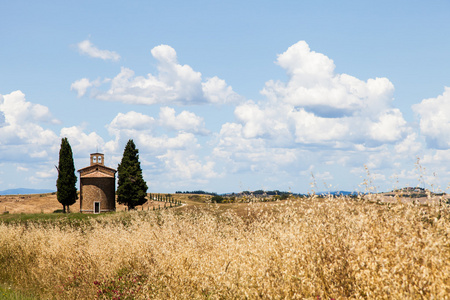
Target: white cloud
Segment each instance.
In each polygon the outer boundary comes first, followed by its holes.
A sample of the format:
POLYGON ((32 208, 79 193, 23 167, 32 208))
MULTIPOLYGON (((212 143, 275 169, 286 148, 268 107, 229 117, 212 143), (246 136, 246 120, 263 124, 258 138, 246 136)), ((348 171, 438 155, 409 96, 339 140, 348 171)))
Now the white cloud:
POLYGON ((83 78, 81 79, 76 81, 72 83, 70 89, 75 91, 77 92, 77 96, 80 97, 84 96, 86 92, 89 87, 93 86, 93 84, 87 78, 83 78))
POLYGON ((392 142, 399 141, 402 137, 405 130, 406 121, 404 120, 400 110, 396 109, 390 109, 385 111, 380 116, 377 122, 373 122, 370 126, 370 138, 376 141, 387 142, 392 142))
POLYGON ((171 186, 171 188, 178 188, 185 185, 202 183, 206 183, 209 179, 217 176, 214 170, 215 164, 211 161, 206 161, 197 154, 201 147, 194 133, 200 133, 205 130, 203 126, 203 119, 190 112, 184 111, 177 116, 174 109, 167 107, 162 107, 158 119, 137 112, 119 113, 107 127, 110 134, 115 138, 111 141, 107 142, 104 147, 110 153, 121 153, 125 144, 129 139, 133 139, 138 148, 142 165, 146 167, 143 173, 147 176, 153 176, 149 186, 171 186), (169 134, 162 133, 161 127, 169 130, 169 134))
POLYGON ((125 114, 119 113, 108 126, 112 129, 129 129, 144 130, 148 130, 152 128, 155 124, 155 118, 137 112, 131 111, 125 114))
MULTIPOLYGON (((31 171, 26 174, 30 176, 25 177, 22 183, 23 185, 23 182, 28 182, 33 185, 39 187, 41 187, 49 182, 56 183, 57 173, 57 171, 53 164, 42 164, 44 165, 35 166, 32 171, 31 171)), ((51 188, 52 188, 56 190, 56 188, 52 183, 51 188)))
MULTIPOLYGON (((278 57, 277 63, 286 70, 288 77, 287 82, 275 81, 268 81, 261 93, 268 98, 265 102, 246 101, 235 108, 235 123, 225 123, 217 137, 217 143, 212 154, 220 161, 224 161, 224 168, 229 172, 239 172, 252 171, 297 174, 313 165, 322 166, 317 172, 327 179, 336 178, 336 174, 323 168, 334 168, 335 172, 369 163, 377 175, 377 181, 386 177, 383 172, 393 169, 395 163, 405 158, 410 158, 420 146, 400 111, 392 106, 394 87, 387 78, 379 78, 363 81, 347 74, 336 74, 334 62, 324 55, 310 50, 306 42, 298 42, 278 57)), ((338 177, 354 176, 350 173, 338 177)))
MULTIPOLYGON (((201 73, 195 71, 188 65, 182 65, 178 63, 176 53, 174 49, 166 44, 152 48, 151 53, 157 61, 158 74, 154 75, 150 74, 146 76, 136 76, 133 70, 128 68, 122 67, 120 73, 110 80, 109 79, 103 80, 103 84, 109 84, 109 88, 105 91, 101 88, 92 90, 91 96, 99 100, 112 101, 120 101, 125 103, 150 105, 163 103, 167 104, 171 103, 184 105, 195 104, 214 103, 218 104, 238 101, 242 98, 233 91, 231 86, 227 86, 224 80, 214 77, 203 82, 201 73)), ((84 78, 74 82, 71 89, 77 92, 79 96, 84 95, 88 89, 93 86, 89 79, 84 78)), ((98 86, 101 86, 100 80, 98 86)))
POLYGON ((236 118, 245 126, 241 129, 243 130, 243 135, 247 138, 253 138, 257 137, 262 136, 272 127, 270 123, 273 119, 266 115, 270 114, 270 111, 263 111, 257 104, 252 101, 249 101, 236 107, 235 112, 236 118))
POLYGON ((162 155, 169 150, 179 150, 194 149, 200 147, 194 133, 189 132, 183 128, 191 129, 191 131, 200 131, 205 130, 201 126, 202 119, 192 113, 186 112, 175 116, 175 110, 165 107, 160 110, 160 118, 156 120, 152 117, 132 111, 125 114, 120 113, 106 126, 110 134, 114 137, 114 141, 106 142, 106 147, 110 150, 116 152, 121 151, 118 146, 126 143, 128 139, 132 139, 146 149, 145 152, 152 155, 162 155), (174 136, 160 133, 157 125, 163 125, 168 128, 174 131, 174 136))
POLYGON ((120 59, 120 55, 117 53, 113 51, 105 50, 101 50, 96 47, 88 40, 85 40, 77 44, 78 49, 81 54, 87 55, 94 58, 99 58, 105 60, 110 60, 117 61, 120 59))
POLYGON ((109 133, 116 137, 116 141, 124 141, 126 137, 139 139, 151 148, 157 147, 162 149, 184 147, 184 143, 192 143, 195 139, 195 134, 208 134, 209 132, 204 126, 204 122, 202 118, 189 111, 183 111, 177 115, 174 109, 169 107, 161 107, 158 119, 137 112, 131 111, 125 114, 119 113, 107 126, 109 133), (171 138, 166 135, 158 135, 161 128, 165 128, 171 132, 175 132, 178 136, 171 138))
POLYGON ((423 157, 419 162, 421 164, 425 164, 429 165, 431 164, 435 165, 435 166, 440 164, 449 165, 450 163, 450 149, 446 149, 444 150, 438 150, 426 153, 423 157))
POLYGON ((50 167, 47 168, 40 171, 36 172, 36 177, 39 179, 51 179, 57 177, 57 173, 56 168, 50 167))
POLYGON ((182 111, 179 115, 175 115, 175 109, 168 107, 161 107, 159 115, 159 122, 162 126, 171 130, 203 134, 207 134, 208 132, 204 127, 204 122, 202 118, 189 111, 182 111))
MULTIPOLYGON (((0 111, 0 127, 5 126, 6 124, 6 120, 4 112, 0 111)), ((4 96, 0 95, 0 104, 3 100, 3 97, 4 96)))
POLYGON ((324 172, 319 172, 314 174, 314 178, 319 181, 329 181, 335 178, 333 176, 330 172, 326 171, 324 172))
POLYGON ((151 185, 168 186, 175 188, 190 184, 206 183, 210 179, 218 176, 214 170, 215 162, 198 155, 202 149, 195 134, 208 133, 204 126, 203 118, 199 117, 192 112, 184 111, 178 114, 172 107, 162 107, 157 118, 133 111, 124 114, 120 113, 106 126, 113 139, 105 144, 103 148, 112 153, 122 153, 124 146, 129 139, 133 139, 140 152, 141 163, 146 166, 145 174, 154 175, 151 185))
POLYGON ((215 76, 211 78, 209 78, 206 82, 202 82, 202 89, 205 97, 208 102, 213 103, 236 103, 244 99, 243 97, 235 93, 232 89, 232 87, 226 84, 225 80, 221 79, 215 76))
POLYGON ((439 149, 450 149, 450 87, 445 87, 444 93, 435 98, 424 99, 421 103, 412 106, 413 111, 420 117, 420 127, 421 133, 426 139, 428 147, 439 149))
POLYGON ((29 168, 21 166, 17 166, 17 170, 23 172, 28 172, 29 170, 29 168))
POLYGON ((44 127, 47 124, 59 124, 60 122, 52 116, 48 108, 45 106, 27 101, 24 94, 20 91, 14 91, 12 93, 0 96, 0 161, 2 161, 2 168, 8 176, 3 178, 4 184, 13 187, 22 187, 32 185, 48 184, 50 179, 50 186, 54 186, 54 180, 52 183, 50 177, 44 177, 45 181, 39 180, 44 169, 53 167, 58 158, 58 136, 51 130, 44 127))
MULTIPOLYGON (((420 118, 421 136, 407 124, 400 110, 393 107, 393 85, 386 77, 362 80, 346 74, 336 74, 333 60, 324 55, 310 50, 306 42, 299 42, 278 56, 277 64, 286 71, 287 81, 268 81, 261 92, 264 97, 259 101, 243 101, 224 80, 216 77, 203 79, 201 74, 189 66, 179 64, 175 50, 165 44, 154 48, 151 53, 157 62, 157 73, 139 77, 130 69, 123 67, 118 75, 111 79, 92 80, 83 78, 74 82, 70 88, 80 97, 86 95, 99 99, 145 104, 161 104, 160 110, 149 116, 144 110, 124 112, 111 117, 111 122, 105 126, 111 136, 107 139, 83 125, 62 128, 59 135, 43 127, 44 122, 57 123, 47 107, 26 101, 20 90, 0 97, 0 160, 21 162, 24 155, 28 161, 41 162, 30 167, 28 171, 37 183, 54 178, 52 166, 56 160, 61 137, 68 137, 75 156, 87 160, 89 153, 97 149, 112 157, 107 160, 110 167, 119 162, 127 139, 133 139, 139 149, 144 172, 151 186, 177 189, 182 186, 202 188, 211 181, 224 177, 229 187, 232 180, 238 181, 251 174, 250 182, 261 179, 261 184, 269 183, 269 188, 284 186, 288 181, 295 191, 310 174, 304 170, 313 170, 317 180, 345 182, 343 178, 363 174, 365 170, 356 168, 366 164, 371 170, 372 179, 381 182, 395 173, 401 180, 411 180, 414 168, 407 165, 421 154, 423 164, 445 176, 450 176, 445 166, 436 162, 450 161, 449 150, 424 149, 422 137, 426 137, 429 147, 450 149, 450 118, 444 113, 450 110, 450 87, 439 97, 424 100, 412 108, 420 118), (234 110, 234 120, 228 119, 221 127, 220 132, 210 132, 205 126, 204 118, 186 109, 172 108, 172 104, 199 104, 203 103, 238 103, 234 110)), ((23 175, 25 169, 15 166, 14 171, 23 175)), ((220 120, 228 118, 224 114, 220 120)))
POLYGON ((61 138, 67 137, 72 149, 74 156, 81 157, 88 157, 88 154, 94 152, 92 151, 98 148, 101 149, 105 143, 102 137, 100 137, 97 133, 93 132, 86 134, 83 128, 79 126, 74 126, 70 127, 62 128, 60 134, 61 138))
POLYGON ((295 79, 297 81, 310 86, 320 84, 322 80, 328 80, 333 74, 335 66, 332 60, 322 54, 310 50, 308 45, 305 41, 301 41, 288 48, 288 50, 282 54, 278 56, 277 62, 281 67, 287 71, 288 75, 295 79))
POLYGON ((180 133, 173 137, 169 137, 165 135, 155 136, 148 134, 136 132, 136 138, 138 143, 142 145, 147 149, 148 153, 157 154, 164 153, 170 150, 184 150, 189 149, 193 147, 199 147, 197 140, 193 134, 189 133, 180 133))
POLYGON ((295 124, 295 134, 296 138, 294 142, 304 144, 327 144, 331 142, 334 146, 339 141, 344 141, 349 132, 349 128, 346 119, 324 118, 301 109, 301 110, 292 112, 291 116, 295 124))
POLYGON ((20 156, 22 160, 46 157, 51 147, 57 139, 56 134, 50 130, 42 127, 39 123, 44 123, 59 124, 58 120, 53 118, 47 107, 26 101, 25 96, 21 91, 17 91, 4 95, 0 95, 0 111, 3 117, 3 121, 0 125, 0 147, 5 147, 1 154, 4 159, 18 159, 20 156))
POLYGON ((411 153, 416 156, 422 148, 422 144, 418 141, 418 137, 416 133, 410 133, 404 140, 398 143, 395 147, 395 149, 396 153, 400 153, 403 155, 411 153))
POLYGON ((237 106, 235 110, 236 119, 242 126, 243 136, 247 138, 265 138, 274 142, 279 145, 281 141, 287 146, 291 147, 302 144, 307 145, 313 144, 340 148, 344 147, 353 148, 355 144, 365 144, 370 147, 385 143, 395 143, 401 141, 406 135, 408 129, 407 124, 399 110, 391 107, 393 88, 392 82, 385 78, 370 79, 365 82, 346 74, 334 74, 334 62, 324 55, 310 50, 306 42, 302 41, 290 47, 286 52, 278 56, 278 64, 285 69, 289 77, 287 82, 269 81, 261 92, 270 101, 260 103, 248 102, 237 106))
POLYGON ((158 158, 164 162, 165 168, 173 177, 171 178, 176 178, 184 180, 201 179, 208 179, 218 177, 218 174, 214 170, 214 162, 210 161, 203 164, 197 156, 189 153, 190 152, 173 151, 171 150, 166 153, 158 157, 158 158))
POLYGON ((286 70, 290 80, 286 83, 272 80, 267 82, 261 93, 273 101, 286 103, 294 107, 300 107, 322 117, 336 117, 349 116, 362 111, 371 111, 368 115, 375 117, 387 107, 392 100, 393 86, 391 82, 385 78, 370 79, 366 82, 346 74, 334 74, 334 62, 324 55, 310 50, 306 42, 300 41, 278 57, 277 63, 286 70))
POLYGON ((19 90, 3 96, 3 100, 0 103, 0 110, 3 114, 4 122, 5 122, 11 125, 16 125, 25 123, 36 122, 46 122, 55 124, 59 124, 61 122, 53 117, 50 112, 48 108, 42 105, 38 104, 34 104, 25 100, 25 95, 19 90))
POLYGON ((241 171, 259 171, 273 173, 284 169, 298 166, 301 157, 304 151, 300 149, 277 147, 273 147, 268 139, 259 138, 255 137, 251 138, 245 136, 242 124, 231 123, 227 123, 223 125, 218 137, 218 141, 213 151, 213 157, 220 161, 224 162, 224 166, 228 172, 237 173, 241 171))

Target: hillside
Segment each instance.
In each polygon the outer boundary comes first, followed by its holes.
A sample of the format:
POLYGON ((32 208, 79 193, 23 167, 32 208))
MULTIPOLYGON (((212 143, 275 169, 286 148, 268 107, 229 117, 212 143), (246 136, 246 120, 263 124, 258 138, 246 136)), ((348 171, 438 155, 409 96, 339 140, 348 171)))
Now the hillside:
MULTIPOLYGON (((20 195, 0 195, 0 213, 8 212, 11 213, 51 213, 62 209, 62 205, 57 201, 56 192, 51 193, 36 194, 20 195)), ((193 203, 197 202, 201 203, 205 200, 197 201, 190 200, 190 195, 184 194, 171 194, 175 200, 185 203, 193 203)), ((164 207, 164 202, 150 201, 141 206, 136 207, 137 210, 144 210, 153 209, 153 206, 158 207, 164 207)), ((78 212, 80 207, 79 199, 75 204, 70 207, 71 212, 78 212)), ((124 211, 127 206, 116 203, 116 211, 124 211)), ((200 199, 208 198, 211 196, 202 196, 204 195, 196 197, 200 199)))

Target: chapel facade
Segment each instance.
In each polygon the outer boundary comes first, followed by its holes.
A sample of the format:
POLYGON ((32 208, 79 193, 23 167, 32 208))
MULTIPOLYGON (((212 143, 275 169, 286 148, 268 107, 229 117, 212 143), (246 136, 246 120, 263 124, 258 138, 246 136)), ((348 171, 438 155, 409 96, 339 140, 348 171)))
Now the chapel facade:
POLYGON ((115 175, 117 171, 104 165, 104 154, 100 153, 92 153, 90 156, 90 166, 77 170, 80 174, 80 213, 93 213, 110 212, 116 210, 115 191, 115 175))

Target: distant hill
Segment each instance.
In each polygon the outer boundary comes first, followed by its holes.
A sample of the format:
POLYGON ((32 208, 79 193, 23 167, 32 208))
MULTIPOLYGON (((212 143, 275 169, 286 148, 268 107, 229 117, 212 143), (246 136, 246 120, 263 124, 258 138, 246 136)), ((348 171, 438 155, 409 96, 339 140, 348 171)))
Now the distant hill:
POLYGON ((39 194, 50 193, 55 192, 55 190, 43 189, 33 189, 21 188, 18 188, 14 189, 9 189, 1 191, 0 190, 0 195, 20 195, 35 194, 39 194))

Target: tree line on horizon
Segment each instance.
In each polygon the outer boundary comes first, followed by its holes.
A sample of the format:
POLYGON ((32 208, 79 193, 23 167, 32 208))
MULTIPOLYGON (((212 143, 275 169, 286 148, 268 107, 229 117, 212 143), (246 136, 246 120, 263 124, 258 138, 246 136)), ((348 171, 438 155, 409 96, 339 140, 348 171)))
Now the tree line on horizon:
MULTIPOLYGON (((139 151, 131 138, 126 144, 121 161, 118 166, 118 185, 116 193, 118 203, 127 205, 128 209, 134 209, 136 206, 144 204, 147 200, 146 196, 148 187, 142 175, 142 171, 139 160, 139 151)), ((69 212, 69 206, 74 204, 78 198, 76 185, 77 177, 75 173, 75 169, 72 150, 68 138, 62 138, 59 156, 59 162, 57 167, 58 175, 56 184, 57 188, 57 199, 63 206, 63 213, 69 212)))
POLYGON ((301 196, 304 194, 297 194, 290 192, 276 190, 268 191, 261 190, 251 191, 244 191, 237 193, 234 192, 230 193, 219 194, 214 192, 209 192, 201 190, 196 190, 192 191, 177 191, 174 193, 179 194, 193 194, 204 195, 219 196, 217 195, 224 196, 233 196, 242 194, 247 195, 266 195, 271 196, 280 195, 296 195, 301 196))

